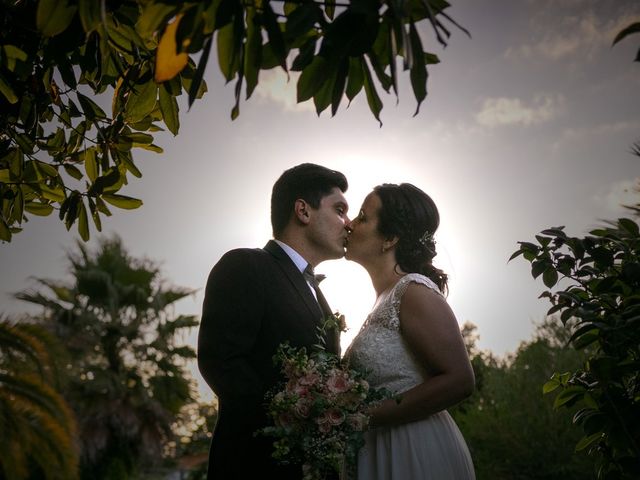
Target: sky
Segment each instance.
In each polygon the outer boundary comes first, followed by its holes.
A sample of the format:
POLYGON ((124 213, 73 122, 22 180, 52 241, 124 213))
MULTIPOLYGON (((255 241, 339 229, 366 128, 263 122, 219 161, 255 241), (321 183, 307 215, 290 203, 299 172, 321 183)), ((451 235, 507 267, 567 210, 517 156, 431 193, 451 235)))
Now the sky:
MULTIPOLYGON (((640 178, 640 158, 631 154, 632 145, 640 140, 640 63, 632 62, 640 45, 640 36, 633 35, 611 48, 616 32, 640 18, 640 2, 621 0, 450 0, 449 15, 471 32, 471 39, 454 27, 448 46, 442 49, 428 28, 422 27, 423 43, 442 60, 429 70, 428 95, 418 115, 406 72, 401 77, 399 99, 383 95, 382 126, 371 116, 363 94, 332 118, 326 111, 318 118, 311 103, 295 104, 295 78, 276 70, 261 73, 259 86, 251 99, 241 104, 240 117, 232 122, 233 84, 226 85, 212 58, 205 76, 210 91, 187 112, 184 97, 179 136, 166 132, 155 137, 164 154, 141 151, 133 154, 144 178, 132 180, 120 193, 143 199, 144 205, 136 211, 114 211, 114 216, 103 220, 103 235, 118 234, 132 255, 156 260, 169 283, 194 289, 194 294, 176 304, 176 313, 200 315, 205 283, 210 269, 226 250, 238 247, 261 247, 271 238, 269 203, 272 184, 284 170, 302 162, 314 162, 343 172, 351 183, 346 195, 354 217, 367 193, 377 184, 411 182, 430 194, 440 209, 441 225, 435 236, 438 254, 434 263, 450 275, 449 302, 460 324, 471 322, 477 326, 478 347, 500 356, 514 352, 523 341, 528 341, 550 305, 537 297, 546 287, 531 277, 528 262, 521 259, 507 262, 520 241, 530 241, 544 228, 562 226, 572 235, 583 235, 606 219, 629 215, 620 204, 638 203, 639 195, 632 190, 640 178)), ((31 219, 11 243, 0 244, 0 312, 11 315, 39 311, 12 298, 12 293, 37 286, 32 278, 69 279, 65 257, 79 239, 75 228, 69 233, 55 216, 31 219)), ((321 287, 333 308, 345 314, 349 330, 342 336, 343 351, 357 332, 376 298, 365 270, 343 259, 321 263, 315 270, 328 275, 321 287)), ((99 237, 94 230, 89 245, 95 248, 99 237)), ((184 341, 195 343, 195 329, 184 341)))

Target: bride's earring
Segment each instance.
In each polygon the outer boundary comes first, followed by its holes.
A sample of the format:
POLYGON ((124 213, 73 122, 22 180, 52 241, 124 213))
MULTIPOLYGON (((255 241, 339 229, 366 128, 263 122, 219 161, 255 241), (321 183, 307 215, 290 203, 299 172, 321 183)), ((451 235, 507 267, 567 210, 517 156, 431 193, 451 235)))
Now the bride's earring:
POLYGON ((383 243, 381 250, 381 253, 385 254, 383 253, 385 253, 387 249, 383 243))

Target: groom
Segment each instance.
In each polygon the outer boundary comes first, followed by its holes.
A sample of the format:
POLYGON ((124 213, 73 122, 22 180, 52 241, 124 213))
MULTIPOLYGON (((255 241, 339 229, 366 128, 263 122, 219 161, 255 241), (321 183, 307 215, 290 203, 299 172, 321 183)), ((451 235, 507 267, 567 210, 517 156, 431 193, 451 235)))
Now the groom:
MULTIPOLYGON (((210 449, 208 479, 244 479, 263 478, 298 479, 302 477, 301 465, 278 466, 271 457, 273 446, 269 437, 255 436, 254 432, 268 423, 263 396, 281 380, 279 369, 271 360, 281 342, 287 342, 294 347, 310 347, 318 342, 316 329, 330 310, 320 291, 316 289, 307 271, 324 260, 341 258, 344 254, 348 204, 343 194, 349 185, 343 174, 318 165, 305 163, 285 171, 273 186, 271 201, 271 220, 274 240, 269 241, 263 249, 237 249, 226 253, 212 269, 207 283, 198 340, 198 362, 201 373, 218 398, 219 413, 210 449)), ((326 350, 339 354, 339 332, 330 331, 326 339, 326 350)))

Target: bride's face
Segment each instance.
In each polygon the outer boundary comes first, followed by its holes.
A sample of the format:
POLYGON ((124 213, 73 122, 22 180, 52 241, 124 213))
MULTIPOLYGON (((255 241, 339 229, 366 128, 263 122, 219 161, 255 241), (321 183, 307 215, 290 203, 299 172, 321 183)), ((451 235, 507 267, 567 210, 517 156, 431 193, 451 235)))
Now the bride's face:
POLYGON ((347 239, 346 258, 361 264, 364 264, 376 257, 381 253, 384 238, 378 231, 378 213, 382 205, 379 196, 372 191, 365 199, 359 212, 358 216, 351 221, 348 226, 350 232, 347 239))

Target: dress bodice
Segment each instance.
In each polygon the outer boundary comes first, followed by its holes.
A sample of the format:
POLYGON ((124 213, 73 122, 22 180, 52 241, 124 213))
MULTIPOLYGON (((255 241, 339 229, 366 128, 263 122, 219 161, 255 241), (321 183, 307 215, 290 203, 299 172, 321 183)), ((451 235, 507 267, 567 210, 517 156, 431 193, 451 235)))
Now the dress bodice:
POLYGON ((416 283, 424 285, 440 293, 435 283, 426 276, 415 273, 411 273, 404 276, 396 283, 387 296, 380 301, 370 313, 345 354, 345 358, 351 367, 366 373, 366 377, 371 386, 377 388, 385 388, 394 394, 402 393, 423 381, 425 373, 424 367, 416 361, 400 331, 400 320, 399 315, 402 296, 410 283, 416 283))

